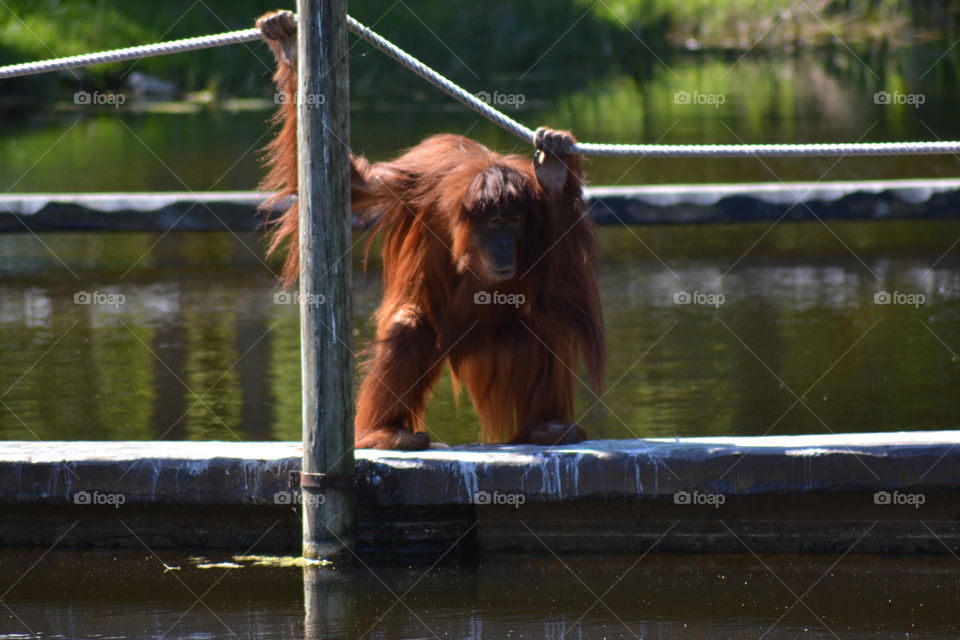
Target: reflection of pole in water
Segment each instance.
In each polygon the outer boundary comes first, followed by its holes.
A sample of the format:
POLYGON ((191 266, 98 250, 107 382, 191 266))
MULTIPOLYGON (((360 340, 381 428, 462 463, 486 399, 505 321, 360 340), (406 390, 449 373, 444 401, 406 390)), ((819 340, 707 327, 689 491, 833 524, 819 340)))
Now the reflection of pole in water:
POLYGON ((347 636, 347 630, 353 628, 356 617, 355 605, 357 601, 355 594, 356 572, 349 567, 344 570, 334 570, 328 567, 313 565, 308 565, 303 567, 304 597, 304 640, 323 640, 347 636))

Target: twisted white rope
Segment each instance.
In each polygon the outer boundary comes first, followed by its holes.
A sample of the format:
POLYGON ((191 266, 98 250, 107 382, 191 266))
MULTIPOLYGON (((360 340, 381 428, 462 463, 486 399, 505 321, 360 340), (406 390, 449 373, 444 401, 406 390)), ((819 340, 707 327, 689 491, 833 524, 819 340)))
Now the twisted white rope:
POLYGON ((579 143, 573 148, 574 153, 591 156, 694 157, 820 157, 843 156, 885 156, 951 154, 960 154, 960 141, 916 142, 842 143, 771 144, 680 145, 579 143))
POLYGON ((261 39, 262 35, 258 29, 252 28, 214 35, 190 38, 147 45, 112 50, 95 53, 0 67, 0 79, 29 75, 106 63, 137 59, 257 40, 261 39))
POLYGON ((350 30, 359 37, 412 71, 416 74, 463 104, 487 118, 499 126, 532 145, 534 141, 534 131, 487 104, 482 100, 384 38, 348 15, 347 23, 350 30))
MULTIPOLYGON (((774 144, 681 145, 578 143, 570 150, 574 153, 593 156, 709 157, 799 157, 919 155, 930 154, 960 154, 960 141, 934 141, 929 142, 774 144)), ((0 67, 0 79, 105 63, 136 59, 258 40, 262 38, 260 31, 254 28, 226 33, 23 64, 0 67)), ((350 31, 458 101, 530 144, 534 144, 534 131, 496 109, 348 15, 347 22, 350 31)))

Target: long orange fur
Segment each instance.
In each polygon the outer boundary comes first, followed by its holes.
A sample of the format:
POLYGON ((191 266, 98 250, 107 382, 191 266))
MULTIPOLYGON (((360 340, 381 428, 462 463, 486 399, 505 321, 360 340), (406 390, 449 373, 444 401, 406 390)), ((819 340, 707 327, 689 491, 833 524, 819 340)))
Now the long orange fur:
MULTIPOLYGON (((355 427, 357 447, 423 448, 429 441, 423 433, 426 402, 447 362, 456 381, 465 387, 480 417, 484 441, 502 443, 537 441, 531 436, 543 423, 569 423, 573 417, 577 362, 583 358, 594 390, 601 387, 605 361, 603 322, 596 274, 598 251, 593 225, 585 214, 579 156, 566 156, 567 178, 560 191, 545 192, 530 158, 499 154, 466 137, 444 134, 431 136, 393 161, 371 164, 361 157, 352 157, 352 209, 373 223, 373 230, 383 238, 383 299, 375 314, 376 341, 371 345, 358 397, 355 427), (483 279, 482 266, 471 247, 471 214, 489 206, 521 208, 526 214, 526 224, 518 248, 515 277, 492 284, 483 279), (523 305, 474 304, 476 292, 523 295, 523 305)), ((274 193, 264 206, 269 209, 297 193, 296 101, 285 100, 275 116, 280 131, 266 149, 269 172, 260 188, 274 193)), ((280 280, 292 286, 298 276, 298 211, 295 203, 274 224, 270 250, 289 245, 280 280)), ((279 63, 274 78, 279 90, 292 97, 296 90, 296 73, 284 60, 280 41, 267 40, 279 63)))

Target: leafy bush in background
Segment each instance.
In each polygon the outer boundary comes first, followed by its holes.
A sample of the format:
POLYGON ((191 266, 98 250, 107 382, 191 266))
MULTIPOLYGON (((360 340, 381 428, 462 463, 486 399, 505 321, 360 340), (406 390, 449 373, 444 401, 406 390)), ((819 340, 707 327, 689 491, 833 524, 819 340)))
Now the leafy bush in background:
MULTIPOLYGON (((906 39, 941 37, 957 33, 960 0, 787 0, 610 0, 597 4, 587 0, 485 0, 481 2, 462 0, 366 0, 350 4, 352 14, 443 72, 473 87, 496 81, 499 75, 534 80, 541 74, 555 76, 558 69, 571 78, 607 73, 621 66, 635 74, 654 59, 652 53, 677 48, 745 50, 750 47, 780 49, 835 43, 838 37, 849 46, 895 45, 906 39)), ((165 0, 159 3, 140 0, 6 0, 0 11, 0 64, 62 56, 245 28, 265 10, 295 3, 270 0, 165 0)), ((2 84, 0 92, 41 93, 57 85, 115 87, 122 84, 130 68, 173 81, 184 91, 210 90, 221 95, 262 95, 269 90, 270 55, 263 46, 255 43, 87 68, 74 74, 51 74, 2 84)), ((350 49, 356 84, 382 77, 383 65, 394 65, 362 43, 350 49)), ((402 71, 396 74, 400 86, 416 90, 402 71)))

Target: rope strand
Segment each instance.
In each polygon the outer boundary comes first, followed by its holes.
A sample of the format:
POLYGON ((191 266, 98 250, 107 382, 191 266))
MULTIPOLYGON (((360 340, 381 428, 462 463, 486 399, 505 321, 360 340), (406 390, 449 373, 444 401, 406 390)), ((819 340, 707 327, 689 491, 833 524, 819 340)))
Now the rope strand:
MULTIPOLYGON (((634 157, 809 157, 918 155, 933 154, 960 154, 960 141, 933 141, 926 142, 771 144, 682 145, 578 143, 570 150, 574 153, 592 156, 634 157)), ((0 79, 175 53, 259 40, 263 37, 258 29, 253 28, 219 34, 42 61, 0 67, 0 79)), ((453 98, 529 144, 534 144, 534 131, 488 104, 348 15, 347 24, 351 32, 453 98)))
POLYGON ((499 126, 532 145, 534 141, 534 131, 487 104, 449 79, 426 65, 356 20, 348 15, 347 23, 350 30, 356 35, 433 85, 468 107, 487 118, 499 126))
POLYGON ((252 41, 262 39, 262 35, 258 29, 252 28, 214 35, 190 38, 147 45, 111 50, 95 53, 0 67, 0 79, 29 75, 107 63, 123 61, 215 47, 252 41))

